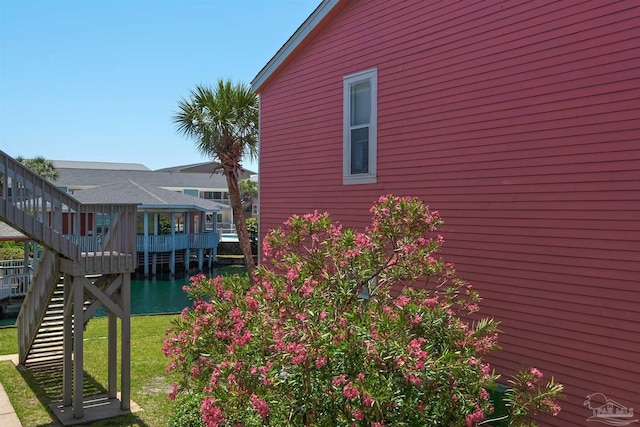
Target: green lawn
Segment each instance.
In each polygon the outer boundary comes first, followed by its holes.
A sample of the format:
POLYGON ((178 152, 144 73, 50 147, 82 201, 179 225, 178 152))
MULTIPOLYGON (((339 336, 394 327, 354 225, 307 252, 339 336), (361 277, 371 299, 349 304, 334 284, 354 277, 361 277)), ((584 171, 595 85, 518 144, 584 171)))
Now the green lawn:
MULTIPOLYGON (((171 326, 171 322, 177 315, 160 315, 156 316, 132 316, 131 331, 131 399, 143 410, 134 414, 91 424, 91 426, 166 426, 174 410, 174 403, 168 399, 167 392, 170 382, 166 375, 165 369, 168 363, 161 350, 165 330, 171 326)), ((60 401, 62 397, 62 379, 60 370, 44 372, 21 372, 10 362, 0 362, 0 379, 23 425, 30 426, 58 426, 56 418, 49 410, 48 403, 60 401)), ((107 317, 93 319, 88 323, 85 335, 85 355, 84 361, 85 379, 84 394, 88 395, 106 392, 107 380, 107 317)), ((15 328, 0 329, 0 354, 17 354, 17 332, 15 328)))

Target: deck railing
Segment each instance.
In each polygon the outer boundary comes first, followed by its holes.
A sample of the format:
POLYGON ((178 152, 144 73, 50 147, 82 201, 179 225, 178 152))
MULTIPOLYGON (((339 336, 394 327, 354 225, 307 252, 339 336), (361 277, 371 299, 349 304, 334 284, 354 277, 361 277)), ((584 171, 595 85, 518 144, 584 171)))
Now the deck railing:
POLYGON ((0 300, 8 298, 24 296, 26 294, 33 277, 32 273, 20 273, 18 274, 13 274, 0 277, 0 300))
MULTIPOLYGON (((78 249, 72 241, 63 237, 63 213, 78 212, 79 202, 66 193, 60 190, 47 180, 36 174, 21 163, 0 151, 0 174, 2 174, 2 190, 0 200, 0 215, 6 222, 26 235, 68 258, 74 259, 78 249)), ((67 220, 71 222, 71 215, 67 215, 67 220)))
POLYGON ((90 272, 106 272, 109 268, 113 271, 131 271, 135 270, 136 232, 136 204, 91 204, 81 203, 0 150, 0 172, 2 179, 0 198, 0 217, 16 229, 65 258, 78 262, 78 272, 85 268, 90 272), (77 236, 82 236, 82 244, 78 244, 77 236))
POLYGON ((137 205, 129 204, 91 204, 83 203, 78 206, 78 210, 72 230, 75 232, 67 237, 76 244, 76 251, 75 258, 79 263, 79 267, 90 273, 135 271, 137 205))
POLYGON ((41 323, 47 309, 50 300, 60 276, 59 269, 58 256, 49 250, 44 250, 41 257, 17 319, 19 347, 19 360, 22 364, 26 359, 28 352, 35 337, 37 329, 41 323))
POLYGON ((148 252, 168 252, 173 250, 196 249, 200 249, 213 248, 218 240, 218 233, 214 232, 204 232, 206 233, 184 234, 183 233, 175 234, 173 238, 171 235, 137 235, 137 252, 145 252, 145 246, 148 252))
POLYGON ((24 259, 14 259, 12 260, 0 260, 0 270, 4 269, 23 268, 25 263, 24 259))

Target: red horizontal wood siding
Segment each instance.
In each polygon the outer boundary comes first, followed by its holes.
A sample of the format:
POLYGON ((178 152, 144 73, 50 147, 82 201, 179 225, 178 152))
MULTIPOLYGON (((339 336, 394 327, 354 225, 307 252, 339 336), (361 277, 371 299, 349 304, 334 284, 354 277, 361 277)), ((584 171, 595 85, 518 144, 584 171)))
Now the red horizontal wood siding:
POLYGON ((446 254, 455 262, 462 277, 475 284, 484 295, 483 312, 502 321, 504 350, 492 356, 493 365, 505 372, 533 364, 566 385, 566 398, 560 418, 541 418, 545 426, 585 425, 590 413, 582 404, 588 394, 600 392, 628 407, 640 408, 640 119, 640 3, 635 1, 485 1, 353 0, 317 34, 261 90, 261 231, 280 225, 290 214, 325 210, 347 226, 364 227, 369 221, 368 209, 381 194, 418 195, 443 215, 446 254), (346 186, 342 184, 342 76, 374 67, 378 68, 378 183, 346 186))

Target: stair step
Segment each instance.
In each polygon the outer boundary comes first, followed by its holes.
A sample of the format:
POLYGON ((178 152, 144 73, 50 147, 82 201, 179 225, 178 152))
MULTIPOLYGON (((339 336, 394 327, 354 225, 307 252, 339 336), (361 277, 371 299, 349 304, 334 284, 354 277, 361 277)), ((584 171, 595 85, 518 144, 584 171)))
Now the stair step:
POLYGON ((63 331, 63 325, 61 324, 59 325, 43 325, 38 329, 38 333, 44 332, 42 333, 52 332, 63 331))
POLYGON ((39 334, 37 335, 34 341, 34 345, 36 343, 45 343, 53 341, 59 342, 63 342, 62 341, 64 335, 63 332, 55 332, 57 333, 39 334))
POLYGON ((49 338, 45 338, 34 341, 31 345, 31 349, 37 348, 41 349, 49 346, 56 345, 60 345, 63 343, 64 337, 47 337, 49 338))
POLYGON ((54 355, 39 357, 30 358, 26 360, 24 365, 28 368, 31 369, 39 367, 46 367, 48 368, 55 364, 62 364, 63 358, 63 354, 54 355))
POLYGON ((28 358, 30 360, 47 358, 52 357, 63 357, 63 350, 61 346, 58 348, 54 348, 47 350, 44 349, 35 351, 32 350, 28 358))
POLYGON ((39 331, 36 335, 34 342, 36 342, 40 340, 52 338, 57 337, 61 337, 65 334, 64 333, 62 329, 58 330, 39 331))
POLYGON ((37 354, 38 352, 63 351, 62 339, 56 339, 51 341, 38 343, 33 343, 31 354, 37 354))
POLYGON ((63 321, 46 321, 41 324, 41 328, 43 327, 47 328, 52 327, 62 327, 64 323, 63 321))

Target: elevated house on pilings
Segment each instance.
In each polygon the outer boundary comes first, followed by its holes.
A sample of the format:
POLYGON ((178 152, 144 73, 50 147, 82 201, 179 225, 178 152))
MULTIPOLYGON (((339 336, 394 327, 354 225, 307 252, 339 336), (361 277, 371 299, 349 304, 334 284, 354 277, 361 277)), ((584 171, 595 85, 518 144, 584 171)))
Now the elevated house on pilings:
MULTIPOLYGON (((178 166, 152 171, 142 164, 82 161, 52 160, 58 173, 58 177, 55 182, 58 187, 73 195, 79 191, 125 181, 132 181, 145 187, 159 188, 192 196, 230 206, 229 196, 226 178, 216 171, 217 164, 211 161, 194 164, 178 166)), ((231 209, 219 211, 216 219, 219 232, 231 232, 235 230, 231 209)), ((257 199, 246 206, 245 216, 251 217, 253 209, 257 212, 257 199)), ((241 168, 240 179, 255 177, 255 173, 241 168)))
POLYGON ((52 408, 63 424, 82 422, 119 415, 130 411, 130 275, 136 268, 136 224, 137 208, 135 203, 83 203, 55 186, 0 150, 0 172, 2 179, 0 202, 0 219, 44 248, 18 316, 19 364, 28 369, 61 366, 63 374, 63 401, 53 404, 52 408), (108 380, 107 395, 91 399, 92 404, 88 406, 83 391, 83 329, 100 305, 108 312, 108 380), (120 375, 120 392, 118 396, 118 371, 120 375), (97 229, 102 226, 100 234, 89 232, 97 229), (116 329, 120 318, 120 335, 116 329))
MULTIPOLYGON (((230 211, 231 207, 225 204, 135 182, 131 180, 78 191, 73 194, 79 201, 87 203, 138 203, 137 238, 137 268, 147 276, 156 274, 159 266, 168 266, 171 274, 175 275, 180 265, 187 272, 193 262, 201 272, 206 261, 209 270, 217 259, 217 250, 219 239, 217 219, 219 213, 230 211)), ((97 228, 87 231, 101 236, 102 224, 96 223, 97 228)))
MULTIPOLYGON (((0 317, 4 315, 7 311, 8 307, 19 306, 22 302, 26 293, 28 286, 32 279, 32 274, 33 262, 30 256, 29 247, 29 238, 0 220, 0 242, 10 241, 11 242, 25 242, 23 259, 0 259, 0 317)), ((37 251, 33 257, 37 260, 37 251)), ((34 250, 38 249, 36 244, 34 250)))

